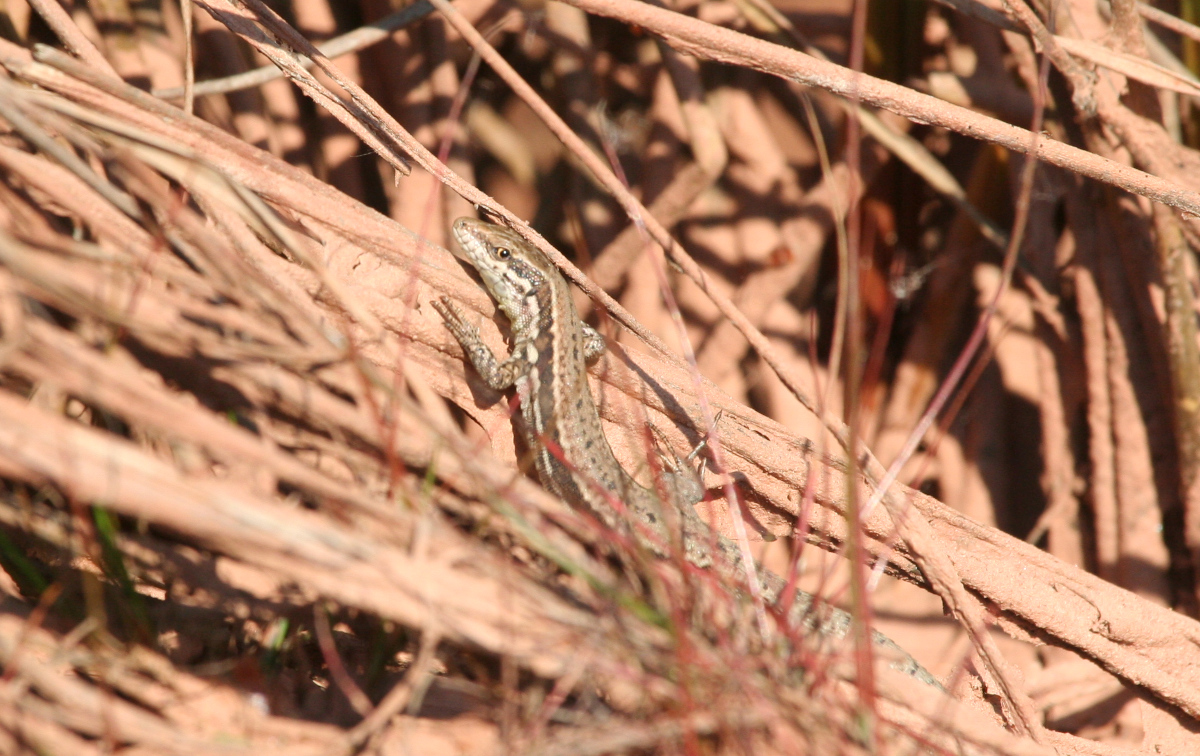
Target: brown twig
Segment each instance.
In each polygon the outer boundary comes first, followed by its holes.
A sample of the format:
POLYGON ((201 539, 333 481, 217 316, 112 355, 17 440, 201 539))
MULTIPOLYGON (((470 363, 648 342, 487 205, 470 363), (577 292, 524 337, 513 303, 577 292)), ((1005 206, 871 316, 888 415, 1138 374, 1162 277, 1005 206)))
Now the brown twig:
POLYGON ((103 74, 116 79, 120 78, 116 70, 87 37, 81 32, 61 5, 55 0, 30 0, 30 6, 36 11, 70 51, 88 65, 96 69, 103 74))
MULTIPOLYGON (((572 0, 573 4, 597 14, 617 18, 666 37, 670 43, 698 57, 743 66, 793 80, 845 97, 854 93, 865 104, 889 110, 917 122, 941 126, 964 135, 993 143, 1026 155, 1034 142, 1028 131, 864 74, 856 77, 842 67, 818 61, 804 54, 647 5, 623 3, 618 0, 572 0)), ((1119 187, 1200 217, 1200 194, 1182 186, 1051 139, 1039 139, 1034 158, 1119 187)))

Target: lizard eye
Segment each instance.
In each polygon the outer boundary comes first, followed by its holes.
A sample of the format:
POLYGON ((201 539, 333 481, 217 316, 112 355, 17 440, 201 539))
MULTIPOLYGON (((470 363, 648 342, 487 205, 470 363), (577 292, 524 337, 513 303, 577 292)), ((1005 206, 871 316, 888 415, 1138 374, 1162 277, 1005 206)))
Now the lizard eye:
POLYGON ((508 259, 511 255, 511 251, 507 248, 501 247, 496 250, 496 255, 501 259, 508 259))

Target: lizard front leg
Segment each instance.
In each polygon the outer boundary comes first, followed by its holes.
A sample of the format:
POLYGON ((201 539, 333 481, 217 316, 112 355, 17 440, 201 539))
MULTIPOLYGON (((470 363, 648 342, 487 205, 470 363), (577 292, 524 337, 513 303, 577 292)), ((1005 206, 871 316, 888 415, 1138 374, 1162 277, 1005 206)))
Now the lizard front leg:
POLYGON ((460 344, 466 356, 486 385, 496 391, 503 391, 513 386, 519 378, 529 373, 532 366, 524 356, 524 350, 519 350, 502 362, 498 361, 493 351, 481 339, 477 328, 466 321, 465 317, 456 305, 445 296, 435 300, 430 303, 442 317, 447 328, 460 344))

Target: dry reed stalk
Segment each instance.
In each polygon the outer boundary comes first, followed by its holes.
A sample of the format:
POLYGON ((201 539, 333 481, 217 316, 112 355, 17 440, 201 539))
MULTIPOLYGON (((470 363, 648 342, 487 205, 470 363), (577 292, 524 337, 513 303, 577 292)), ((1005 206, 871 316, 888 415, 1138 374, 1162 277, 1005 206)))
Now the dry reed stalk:
MULTIPOLYGON (((1200 719, 1200 661, 1180 639, 1197 636, 1195 623, 899 485, 849 534, 845 458, 744 405, 758 393, 748 343, 794 396, 811 397, 800 377, 826 370, 810 327, 829 306, 830 277, 820 260, 861 198, 875 204, 880 235, 864 237, 864 297, 874 310, 874 387, 834 403, 865 415, 882 400, 880 451, 910 429, 959 345, 964 314, 991 294, 990 250, 975 230, 1025 202, 1033 222, 1020 296, 1004 301, 972 383, 944 422, 940 469, 925 478, 948 496, 955 477, 981 487, 963 507, 995 522, 1033 522, 1004 476, 1042 480, 1051 552, 1094 561, 1103 576, 1163 602, 1196 589, 1178 569, 1190 543, 1171 527, 1193 519, 1191 452, 1178 453, 1169 427, 1186 430, 1194 269, 1180 263, 1195 223, 1089 187, 1064 170, 1022 200, 993 188, 1013 169, 990 153, 939 155, 972 180, 965 191, 938 183, 938 131, 915 129, 931 185, 961 211, 926 222, 953 261, 934 266, 932 292, 899 317, 913 335, 889 358, 885 312, 906 300, 889 265, 916 229, 887 151, 863 167, 814 134, 841 128, 849 111, 748 69, 782 75, 1038 156, 1071 170, 1190 209, 1196 152, 1173 141, 1143 94, 1186 91, 1143 64, 1135 4, 1115 3, 1111 52, 1079 31, 1109 23, 1078 2, 1055 40, 1020 0, 1005 3, 1045 46, 1097 121, 1075 134, 1068 95, 1037 145, 1021 129, 707 22, 741 26, 750 10, 715 0, 692 7, 699 19, 631 2, 582 0, 539 14, 492 2, 433 3, 449 19, 412 27, 360 58, 330 62, 258 2, 202 1, 202 66, 225 49, 233 76, 271 59, 332 115, 316 114, 281 81, 233 98, 201 96, 197 120, 118 80, 115 71, 160 90, 177 84, 182 25, 169 7, 138 18, 122 3, 71 19, 34 4, 88 68, 56 51, 2 43, 0 187, 0 558, 8 600, 0 624, 2 746, 90 752, 121 746, 209 753, 232 731, 240 749, 329 752, 402 747, 486 749, 563 753, 657 750, 900 752, 915 744, 946 753, 1118 753, 1040 725, 1084 731, 1112 699, 1153 743, 1187 743, 1165 712, 1200 719), (727 587, 672 560, 658 562, 555 501, 481 446, 511 457, 508 404, 469 380, 427 300, 447 293, 482 318, 486 339, 501 344, 488 299, 440 247, 447 221, 475 204, 520 207, 576 250, 647 329, 555 252, 594 300, 652 348, 622 339, 599 374, 602 415, 629 470, 645 452, 637 434, 614 432, 637 412, 685 448, 720 410, 720 451, 750 509, 713 515, 720 526, 768 539, 789 534, 804 508, 803 538, 835 550, 851 542, 900 578, 939 590, 985 654, 966 665, 1007 692, 1006 724, 1041 738, 1040 746, 877 666, 871 691, 850 660, 793 633, 762 649, 747 609, 727 587), (1000 407, 1014 392, 986 371, 992 354, 1006 375, 1037 354, 1045 464, 1073 466, 1092 448, 1090 469, 1030 469, 1029 454, 990 454, 987 441, 1020 426, 1000 407), (1050 640, 1107 670, 1052 653, 1031 702, 982 622, 989 611, 1011 632, 1050 640), (659 301, 642 233, 619 220, 623 207, 683 266, 676 313, 659 301), (696 341, 701 374, 667 349, 676 315, 696 341), (587 9, 637 24, 697 58, 584 14, 587 9), (475 27, 505 51, 474 75, 467 46, 492 56, 475 27), (1092 82, 1091 65, 1133 78, 1128 102, 1113 96, 1111 72, 1092 82), (444 724, 427 714, 448 700, 468 713, 444 724), (198 661, 226 666, 211 680, 186 673, 198 661), (1121 699, 1117 679, 1142 687, 1143 702, 1121 699), (1103 234, 1136 237, 1124 258, 1103 234), (315 56, 317 73, 279 46, 315 56), (738 72, 696 61, 707 57, 737 63, 738 72), (1016 328, 1035 350, 1004 342, 1016 328), (525 80, 549 90, 512 96, 525 80), (380 155, 364 160, 353 133, 380 155), (567 147, 545 144, 555 128, 567 147)), ((308 0, 293 7, 301 32, 319 42, 342 29, 334 4, 308 0)), ((1037 60, 1010 19, 1005 36, 977 25, 974 39, 1004 40, 1026 83, 1037 82, 1037 60)), ((953 69, 971 45, 953 29, 935 38, 953 69)), ((768 15, 753 25, 780 38, 799 19, 768 15)), ((826 405, 817 415, 844 446, 846 430, 826 405)), ((884 479, 883 467, 866 457, 867 483, 884 479)), ((957 690, 977 704, 997 690, 957 690)))

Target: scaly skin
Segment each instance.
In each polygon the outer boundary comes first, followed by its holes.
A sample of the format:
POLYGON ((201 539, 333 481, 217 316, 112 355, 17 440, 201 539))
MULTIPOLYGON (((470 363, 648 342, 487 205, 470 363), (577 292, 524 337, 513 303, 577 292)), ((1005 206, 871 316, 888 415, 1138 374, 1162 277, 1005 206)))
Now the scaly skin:
MULTIPOLYGON (((715 536, 693 509, 705 493, 698 472, 677 457, 664 463, 659 486, 668 499, 634 481, 617 460, 603 432, 599 414, 587 383, 586 365, 604 351, 603 337, 580 320, 565 279, 544 255, 510 229, 470 218, 459 218, 452 227, 463 257, 479 272, 487 289, 512 324, 511 356, 500 362, 448 297, 432 303, 486 385, 499 392, 515 387, 520 397, 523 436, 533 455, 542 486, 573 506, 585 509, 617 532, 634 535, 659 556, 664 556, 672 540, 666 523, 678 523, 685 557, 699 568, 715 567, 738 582, 745 578, 741 552, 727 537, 715 536), (632 529, 613 501, 618 500, 646 527, 632 529), (672 508, 671 516, 664 517, 664 504, 672 508)), ((827 637, 843 638, 852 622, 849 614, 831 607, 819 622, 810 611, 812 595, 798 590, 790 620, 827 637)), ((876 632, 873 642, 900 657, 891 666, 940 689, 938 681, 890 639, 876 632)), ((765 600, 771 604, 781 595, 786 581, 756 566, 765 600)))

